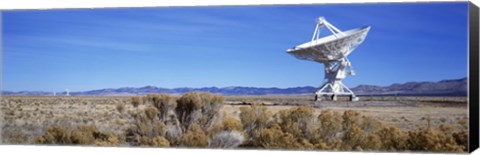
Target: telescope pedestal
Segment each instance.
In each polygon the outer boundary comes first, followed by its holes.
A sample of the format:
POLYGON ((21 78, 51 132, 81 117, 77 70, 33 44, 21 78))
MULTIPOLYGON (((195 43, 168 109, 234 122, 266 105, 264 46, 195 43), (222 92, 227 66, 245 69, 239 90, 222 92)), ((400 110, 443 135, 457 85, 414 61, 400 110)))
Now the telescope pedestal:
POLYGON ((328 82, 326 83, 315 92, 315 101, 319 101, 326 96, 330 98, 330 100, 335 101, 336 101, 339 95, 343 95, 348 96, 350 97, 349 101, 358 101, 359 99, 354 93, 353 91, 352 91, 347 87, 339 80, 335 80, 334 82, 328 82))
POLYGON ((348 75, 354 75, 353 70, 350 68, 351 66, 350 62, 345 58, 344 58, 337 61, 326 63, 324 63, 325 67, 325 77, 328 81, 314 93, 316 94, 315 99, 317 101, 318 101, 325 96, 331 96, 330 98, 331 100, 336 101, 339 95, 343 95, 350 96, 350 101, 358 101, 358 97, 355 96, 354 92, 349 89, 348 87, 343 84, 341 80, 343 80, 348 75))

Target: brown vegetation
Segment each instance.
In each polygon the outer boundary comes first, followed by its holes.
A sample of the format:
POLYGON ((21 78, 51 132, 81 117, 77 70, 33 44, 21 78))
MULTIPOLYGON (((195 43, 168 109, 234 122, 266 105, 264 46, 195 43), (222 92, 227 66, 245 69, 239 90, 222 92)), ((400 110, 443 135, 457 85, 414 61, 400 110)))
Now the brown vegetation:
MULTIPOLYGON (((318 110, 311 106, 299 106, 273 111, 266 106, 254 104, 250 106, 242 106, 236 115, 222 113, 221 109, 226 102, 223 96, 200 92, 191 92, 179 97, 171 96, 164 94, 152 94, 121 99, 113 98, 97 101, 109 103, 102 106, 81 98, 60 98, 42 108, 53 108, 62 104, 64 108, 59 110, 67 110, 73 106, 70 102, 82 103, 86 110, 77 112, 77 116, 89 116, 91 108, 100 111, 101 119, 93 119, 64 115, 60 117, 56 111, 49 111, 45 112, 38 108, 22 107, 15 103, 25 103, 20 99, 7 100, 7 106, 18 110, 3 111, 7 126, 19 120, 17 128, 23 129, 17 132, 9 131, 1 134, 12 144, 28 144, 81 145, 116 146, 174 147, 253 148, 278 149, 324 150, 367 151, 416 151, 439 152, 463 152, 467 151, 468 127, 468 117, 456 116, 458 125, 454 126, 446 125, 434 126, 433 117, 425 115, 422 126, 412 130, 401 129, 371 116, 363 115, 357 111, 347 110, 341 112, 334 110, 318 110), (39 133, 31 133, 34 127, 20 121, 26 117, 37 117, 40 115, 45 120, 52 119, 46 123, 38 122, 46 128, 39 133), (112 120, 122 127, 114 129, 104 123, 112 120), (36 111, 30 114, 26 111, 36 111)), ((41 100, 28 99, 29 103, 41 105, 41 100)), ((442 122, 454 123, 454 120, 444 118, 436 119, 442 122)), ((397 121, 408 120, 404 117, 397 121)))
POLYGON ((80 145, 90 145, 111 146, 119 146, 120 142, 117 135, 111 133, 107 133, 101 132, 94 126, 80 126, 77 128, 70 130, 66 128, 61 126, 55 125, 56 126, 49 127, 43 135, 36 137, 34 143, 37 144, 44 144, 67 145, 73 145, 71 144, 80 145))

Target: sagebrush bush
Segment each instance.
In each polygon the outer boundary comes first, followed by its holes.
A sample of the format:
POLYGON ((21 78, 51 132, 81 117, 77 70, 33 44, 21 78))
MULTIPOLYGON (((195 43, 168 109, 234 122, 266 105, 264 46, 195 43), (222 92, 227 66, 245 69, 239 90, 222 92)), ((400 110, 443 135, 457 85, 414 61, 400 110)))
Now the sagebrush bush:
POLYGON ((382 122, 370 116, 362 116, 361 121, 359 127, 360 127, 367 133, 373 133, 378 131, 382 129, 384 125, 383 126, 382 122))
POLYGON ((154 119, 158 118, 159 110, 156 108, 152 106, 150 106, 145 109, 145 113, 148 118, 153 121, 154 119))
POLYGON ((259 106, 257 105, 252 105, 254 106, 246 107, 242 107, 240 108, 241 114, 240 112, 240 117, 243 127, 245 131, 248 135, 249 137, 253 137, 254 133, 264 128, 269 124, 272 115, 269 111, 268 112, 266 107, 259 106))
POLYGON ((131 102, 134 107, 138 107, 142 102, 142 98, 138 97, 139 96, 135 96, 131 98, 132 101, 131 102))
POLYGON ((183 134, 181 138, 181 142, 182 146, 193 147, 206 147, 208 144, 208 137, 200 126, 196 124, 192 124, 185 134, 183 134))
POLYGON ((146 146, 153 145, 152 140, 157 137, 162 137, 166 136, 167 131, 167 127, 166 126, 163 122, 156 119, 155 119, 158 113, 158 110, 154 107, 150 107, 146 108, 144 113, 137 113, 134 117, 134 122, 131 126, 126 132, 126 141, 130 144, 136 146, 146 146))
POLYGON ((463 145, 458 145, 455 139, 452 135, 449 135, 437 130, 435 130, 431 128, 427 128, 425 129, 417 129, 412 131, 408 131, 409 137, 407 141, 407 145, 409 146, 409 150, 418 151, 443 152, 461 152, 465 150, 466 149, 463 145))
MULTIPOLYGON (((153 146, 158 146, 165 143, 159 143, 160 137, 164 138, 168 143, 169 146, 195 146, 197 147, 206 146, 209 139, 213 133, 204 133, 212 130, 214 124, 222 124, 223 119, 218 112, 224 103, 224 98, 219 95, 213 95, 209 93, 199 92, 191 92, 183 95, 179 98, 172 97, 166 94, 149 94, 143 97, 138 97, 132 98, 132 104, 144 104, 143 112, 136 112, 131 114, 135 121, 126 132, 127 142, 132 145, 153 146), (203 133, 202 136, 193 136, 198 133, 203 133), (192 141, 188 140, 188 138, 194 138, 198 140, 192 141), (195 127, 191 126, 195 123, 195 127)), ((227 123, 226 127, 239 129, 238 124, 230 124, 227 123)))
POLYGON ((468 150, 468 132, 466 131, 461 131, 453 133, 453 135, 452 135, 455 140, 457 144, 463 146, 464 150, 462 151, 467 152, 468 150))
POLYGON ((207 134, 209 137, 213 137, 215 135, 225 131, 236 131, 242 133, 243 136, 244 134, 244 137, 248 137, 247 136, 243 129, 243 126, 240 120, 239 120, 227 115, 228 116, 223 117, 223 121, 219 122, 218 122, 212 126, 208 131, 207 129, 207 134))
POLYGON ((359 125, 360 121, 361 123, 361 118, 359 113, 355 111, 351 110, 346 110, 348 111, 345 111, 342 117, 343 119, 343 129, 345 130, 350 128, 354 125, 359 125))
POLYGON ((202 108, 201 114, 203 115, 201 121, 197 122, 205 129, 209 128, 215 120, 215 118, 219 113, 219 112, 222 106, 223 108, 224 102, 225 100, 223 96, 219 95, 213 95, 209 93, 200 93, 199 95, 202 102, 202 108))
POLYGON ((224 98, 219 95, 213 95, 209 93, 205 92, 193 92, 185 94, 177 100, 177 106, 175 110, 179 121, 181 123, 184 130, 190 127, 188 125, 195 123, 199 125, 205 130, 209 129, 214 123, 215 119, 218 115, 219 110, 223 106, 224 102, 224 98))
POLYGON ((384 127, 376 133, 380 138, 381 143, 383 147, 379 150, 386 151, 394 151, 405 150, 407 149, 406 142, 408 138, 408 134, 405 132, 395 127, 389 126, 385 126, 387 127, 384 127))
POLYGON ((244 136, 241 132, 237 131, 224 131, 214 135, 210 143, 209 142, 209 147, 216 148, 235 148, 242 144, 244 140, 244 136))
POLYGON ((189 125, 194 123, 200 116, 200 110, 202 106, 202 104, 200 96, 195 92, 190 92, 192 93, 187 93, 185 94, 177 100, 177 106, 175 110, 179 121, 180 122, 183 129, 185 129, 189 128, 189 125))
POLYGON ((176 108, 177 104, 175 101, 175 98, 170 96, 166 94, 160 94, 162 95, 156 94, 150 94, 146 96, 145 96, 143 100, 149 104, 154 105, 152 106, 156 107, 159 112, 158 118, 160 119, 158 120, 166 120, 168 117, 169 111, 173 111, 176 108))
POLYGON ((68 131, 66 127, 56 125, 55 126, 49 127, 44 134, 45 135, 39 136, 35 139, 35 143, 40 144, 61 144, 59 145, 66 144, 71 144, 70 136, 68 131))
POLYGON ((94 143, 95 145, 104 146, 118 146, 122 144, 121 140, 120 140, 119 136, 114 133, 110 132, 102 133, 104 132, 99 132, 95 134, 95 139, 96 139, 94 143))
POLYGON ((125 104, 123 103, 118 103, 116 106, 117 111, 121 114, 125 111, 125 104))
MULTIPOLYGON (((28 136, 23 130, 16 130, 18 131, 11 132, 8 134, 6 135, 8 136, 4 138, 6 138, 8 143, 11 144, 27 144, 28 142, 28 138, 29 134, 28 136)), ((4 133, 0 133, 1 134, 3 134, 4 133)), ((0 140, 2 140, 1 138, 0 140)))
POLYGON ((367 140, 367 135, 364 130, 363 130, 356 124, 350 124, 348 128, 345 129, 344 135, 342 139, 343 143, 342 149, 345 150, 356 150, 361 151, 365 149, 364 144, 373 143, 375 143, 367 140))
POLYGON ((296 137, 290 133, 281 131, 281 127, 278 124, 274 123, 275 124, 271 124, 271 126, 267 128, 263 128, 258 131, 256 131, 254 135, 254 140, 255 138, 254 144, 258 147, 266 148, 271 149, 313 149, 314 147, 313 145, 306 140, 301 138, 296 137))
POLYGON ((170 146, 170 142, 168 140, 161 136, 156 136, 158 137, 154 137, 151 141, 151 145, 155 147, 166 147, 170 146))
POLYGON ((279 124, 282 130, 282 131, 287 132, 294 135, 296 137, 304 137, 310 139, 312 136, 313 128, 313 122, 314 118, 313 115, 314 111, 313 107, 309 106, 299 106, 301 107, 292 108, 287 110, 283 110, 278 113, 277 114, 277 120, 276 120, 279 124))
POLYGON ((181 128, 179 123, 173 122, 171 122, 166 124, 166 132, 165 137, 170 143, 170 144, 175 146, 180 145, 180 141, 181 137, 183 134, 183 132, 181 128))
POLYGON ((62 126, 55 125, 48 128, 44 134, 36 137, 34 143, 39 144, 46 144, 69 145, 73 144, 78 145, 88 145, 111 146, 117 146, 121 144, 120 140, 116 134, 110 132, 104 133, 99 131, 96 126, 90 125, 83 125, 70 130, 62 126))
POLYGON ((317 119, 318 123, 320 126, 317 130, 316 134, 314 137, 314 142, 318 143, 322 141, 328 142, 329 143, 333 140, 337 138, 338 138, 338 132, 339 134, 342 130, 342 116, 340 113, 332 111, 333 110, 322 110, 319 115, 317 119))
POLYGON ((243 131, 243 126, 241 122, 241 121, 229 116, 226 116, 222 122, 223 124, 223 130, 228 131, 243 131))
POLYGON ((85 145, 89 145, 94 143, 96 139, 95 138, 95 134, 98 134, 98 131, 96 127, 92 125, 84 125, 86 126, 81 126, 76 129, 72 129, 70 133, 70 139, 73 145, 74 144, 85 145))

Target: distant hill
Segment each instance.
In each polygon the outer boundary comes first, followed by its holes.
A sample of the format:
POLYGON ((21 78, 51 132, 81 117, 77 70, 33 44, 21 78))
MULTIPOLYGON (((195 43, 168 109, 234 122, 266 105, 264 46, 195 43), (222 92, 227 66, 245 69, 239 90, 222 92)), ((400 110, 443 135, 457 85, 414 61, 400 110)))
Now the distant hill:
MULTIPOLYGON (((154 93, 166 93, 174 95, 178 95, 189 92, 194 91, 210 92, 216 94, 220 94, 229 96, 240 95, 289 95, 310 94, 316 90, 316 88, 308 86, 303 87, 283 88, 268 88, 246 87, 226 87, 222 88, 214 87, 192 88, 177 88, 171 89, 163 88, 152 86, 146 86, 138 88, 128 87, 113 89, 111 88, 107 89, 103 89, 87 91, 75 92, 70 92, 70 95, 75 96, 121 96, 142 95, 154 93)), ((16 95, 20 96, 27 95, 40 96, 53 95, 53 92, 23 91, 17 92, 7 91, 3 91, 3 95, 16 95)), ((57 93, 57 95, 64 95, 64 93, 57 93)))
POLYGON ((141 95, 153 93, 165 93, 177 95, 175 94, 181 94, 193 91, 211 92, 216 94, 218 93, 224 95, 276 95, 274 94, 280 95, 284 95, 303 94, 310 93, 316 89, 313 87, 299 87, 280 89, 282 88, 267 88, 245 87, 228 87, 220 88, 214 87, 192 88, 177 88, 171 89, 161 88, 153 86, 145 86, 147 87, 135 88, 127 88, 111 89, 91 90, 93 91, 75 92, 71 93, 72 95, 87 96, 96 96, 100 95, 102 96, 123 95, 141 95))
POLYGON ((389 86, 383 87, 371 85, 360 85, 351 89, 358 95, 442 95, 463 96, 467 96, 467 78, 462 78, 460 79, 448 80, 444 80, 436 82, 409 82, 402 84, 393 84, 389 86))
MULTIPOLYGON (((316 91, 317 88, 309 86, 302 87, 282 88, 274 88, 276 87, 269 88, 247 87, 226 87, 222 88, 214 87, 192 88, 184 87, 186 88, 178 88, 170 89, 152 86, 139 87, 141 88, 128 87, 113 89, 113 88, 93 90, 89 91, 71 92, 71 96, 120 96, 143 95, 153 93, 166 93, 174 95, 179 95, 187 92, 198 91, 208 92, 230 96, 251 95, 296 95, 311 94, 316 91)), ((449 80, 444 80, 437 82, 410 82, 402 84, 395 84, 385 87, 370 85, 360 85, 351 89, 358 95, 442 95, 465 96, 467 93, 467 81, 466 77, 461 79, 449 80)), ((2 95, 15 95, 22 96, 26 95, 39 96, 46 96, 53 95, 53 92, 31 91, 21 91, 17 92, 7 91, 3 91, 2 95)), ((57 95, 63 95, 63 93, 57 93, 57 95)))

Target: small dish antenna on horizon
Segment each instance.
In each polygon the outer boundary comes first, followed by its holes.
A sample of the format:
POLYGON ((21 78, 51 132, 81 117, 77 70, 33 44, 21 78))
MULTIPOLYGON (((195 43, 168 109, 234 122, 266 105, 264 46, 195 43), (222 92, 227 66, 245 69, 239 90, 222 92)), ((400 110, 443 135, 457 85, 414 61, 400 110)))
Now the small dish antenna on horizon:
POLYGON ((312 61, 324 64, 324 69, 326 82, 315 92, 315 100, 319 101, 322 96, 331 96, 331 100, 336 100, 338 95, 349 95, 351 101, 358 101, 358 97, 356 97, 353 91, 352 91, 341 82, 348 75, 355 75, 351 64, 347 57, 351 52, 363 42, 370 29, 370 26, 348 30, 343 32, 331 24, 323 17, 318 17, 316 23, 316 27, 310 42, 304 43, 287 50, 287 53, 293 55, 298 59, 312 61), (333 34, 320 39, 320 28, 324 26, 333 34))
POLYGON ((65 96, 70 96, 69 91, 69 89, 65 89, 65 96))

